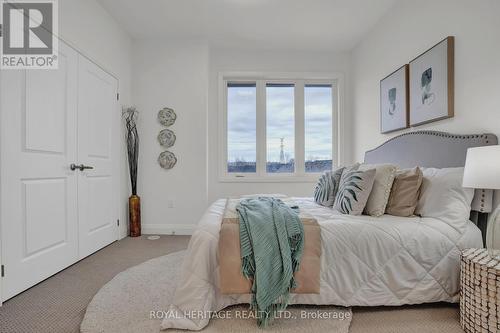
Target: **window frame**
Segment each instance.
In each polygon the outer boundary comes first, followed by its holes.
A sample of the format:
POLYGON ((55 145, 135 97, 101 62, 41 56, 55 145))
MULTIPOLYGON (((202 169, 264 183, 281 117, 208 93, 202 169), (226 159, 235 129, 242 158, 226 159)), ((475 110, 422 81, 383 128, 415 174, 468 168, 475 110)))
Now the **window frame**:
POLYGON ((218 74, 219 98, 219 123, 218 156, 219 182, 226 182, 316 182, 320 173, 306 173, 305 168, 305 93, 304 89, 306 85, 327 84, 332 86, 332 140, 334 144, 332 145, 333 167, 343 164, 343 131, 344 75, 340 73, 273 73, 239 72, 222 72, 218 74), (256 83, 256 173, 228 173, 227 168, 228 154, 227 145, 227 83, 256 83), (295 85, 294 103, 295 141, 294 153, 295 161, 294 173, 266 173, 267 154, 266 87, 268 83, 286 83, 295 85))

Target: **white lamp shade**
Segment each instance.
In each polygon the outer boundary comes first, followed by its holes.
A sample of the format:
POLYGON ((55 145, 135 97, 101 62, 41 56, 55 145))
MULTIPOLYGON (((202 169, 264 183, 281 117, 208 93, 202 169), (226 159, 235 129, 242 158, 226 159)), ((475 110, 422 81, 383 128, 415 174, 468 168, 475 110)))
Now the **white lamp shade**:
POLYGON ((500 145, 495 145, 493 146, 489 146, 470 148, 467 151, 466 161, 465 165, 463 181, 463 187, 481 189, 500 189, 500 145))

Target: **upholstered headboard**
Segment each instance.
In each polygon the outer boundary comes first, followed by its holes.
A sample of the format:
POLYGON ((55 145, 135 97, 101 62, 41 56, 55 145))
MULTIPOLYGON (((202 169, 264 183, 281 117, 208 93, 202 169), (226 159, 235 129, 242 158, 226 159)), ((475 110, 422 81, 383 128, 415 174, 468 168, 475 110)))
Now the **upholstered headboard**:
POLYGON ((365 163, 375 164, 380 163, 392 163, 398 165, 403 168, 407 168, 416 166, 440 168, 453 167, 463 167, 465 163, 467 149, 473 147, 492 145, 498 144, 498 140, 495 134, 485 134, 457 135, 443 132, 433 131, 417 131, 402 134, 390 139, 375 149, 370 150, 365 153, 365 163))
MULTIPOLYGON (((498 144, 498 140, 495 134, 481 134, 459 135, 435 131, 416 131, 402 134, 392 138, 381 145, 365 153, 364 161, 369 164, 388 163, 393 163, 403 168, 407 168, 416 166, 440 168, 455 167, 463 167, 465 164, 467 149, 473 147, 492 145, 498 144)), ((476 194, 472 205, 471 219, 476 222, 485 236, 487 214, 481 214, 491 211, 493 192, 490 190, 476 190, 476 194)))

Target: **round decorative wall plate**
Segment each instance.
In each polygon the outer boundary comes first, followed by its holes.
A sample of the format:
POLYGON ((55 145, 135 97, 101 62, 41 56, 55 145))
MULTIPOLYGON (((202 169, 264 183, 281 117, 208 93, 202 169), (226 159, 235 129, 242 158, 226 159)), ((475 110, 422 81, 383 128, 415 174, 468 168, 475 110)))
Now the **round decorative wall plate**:
POLYGON ((161 153, 160 154, 158 158, 158 162, 161 167, 165 169, 171 169, 176 165, 177 161, 175 154, 169 151, 165 151, 161 153))
POLYGON ((176 139, 176 136, 174 132, 168 129, 163 129, 165 130, 160 131, 157 138, 160 145, 166 148, 172 147, 175 143, 176 139))
POLYGON ((169 108, 162 108, 158 113, 158 121, 164 126, 168 127, 174 124, 177 118, 176 114, 173 109, 169 108))

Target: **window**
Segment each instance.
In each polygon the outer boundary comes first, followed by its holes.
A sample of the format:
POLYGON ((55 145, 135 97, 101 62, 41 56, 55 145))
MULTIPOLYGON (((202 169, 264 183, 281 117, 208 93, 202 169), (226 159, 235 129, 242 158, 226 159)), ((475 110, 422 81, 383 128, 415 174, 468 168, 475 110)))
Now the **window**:
POLYGON ((338 119, 339 104, 338 95, 340 78, 322 79, 309 79, 305 76, 300 79, 268 76, 242 77, 220 74, 221 98, 221 124, 224 130, 222 134, 221 149, 224 153, 221 162, 221 181, 311 181, 317 179, 317 174, 329 170, 338 163, 338 130, 339 126, 338 119))
POLYGON ((231 83, 227 85, 227 147, 228 151, 227 166, 228 173, 256 173, 256 87, 255 83, 231 83))

